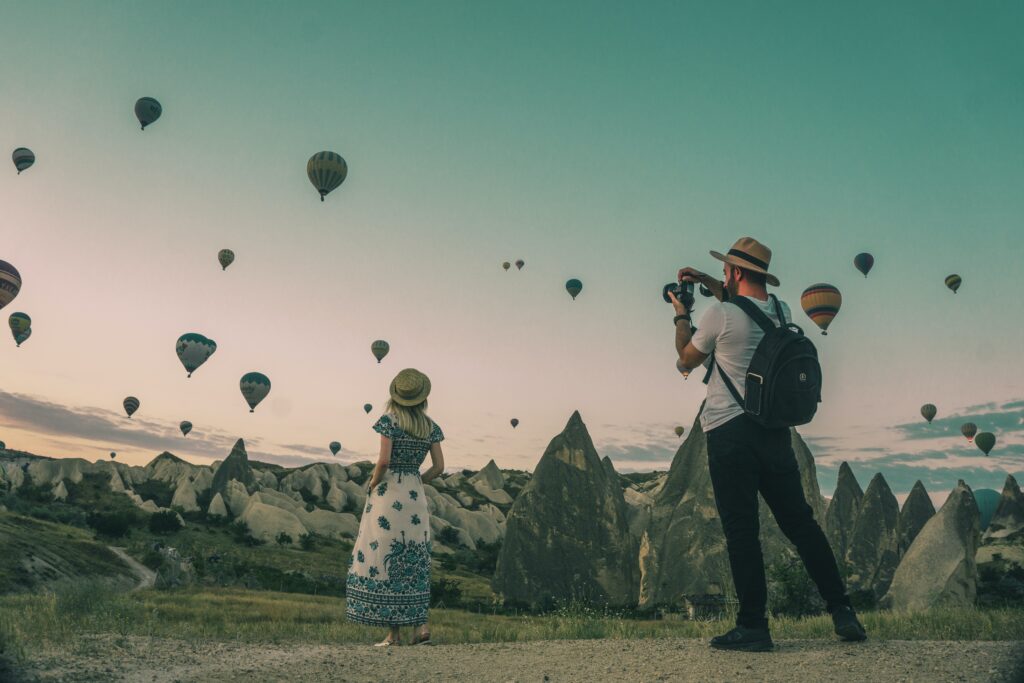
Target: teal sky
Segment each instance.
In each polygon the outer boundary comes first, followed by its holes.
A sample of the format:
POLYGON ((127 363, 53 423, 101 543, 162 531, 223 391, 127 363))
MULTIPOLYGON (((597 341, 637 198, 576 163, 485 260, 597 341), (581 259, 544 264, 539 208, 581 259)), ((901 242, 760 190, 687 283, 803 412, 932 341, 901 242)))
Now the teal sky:
POLYGON ((25 288, 4 313, 23 310, 33 316, 33 337, 22 346, 0 345, 0 439, 33 452, 94 458, 116 449, 124 461, 143 463, 164 448, 200 463, 226 456, 232 438, 244 436, 256 458, 327 457, 326 443, 338 439, 344 460, 369 457, 377 443, 370 426, 398 369, 416 366, 433 379, 430 411, 445 430, 448 465, 478 467, 493 456, 504 467, 531 468, 574 409, 580 409, 598 448, 622 469, 665 467, 678 443, 671 428, 691 425, 705 389, 696 375, 684 383, 674 369, 671 312, 659 290, 685 264, 720 273, 709 253, 749 234, 771 246, 780 295, 797 311, 802 288, 824 280, 843 290, 843 309, 824 338, 797 312, 824 359, 825 389, 819 417, 802 431, 814 444, 822 487, 830 493, 839 461, 853 461, 862 486, 879 470, 903 493, 920 477, 934 494, 965 478, 971 486, 1000 488, 1007 472, 1022 473, 1024 366, 1020 360, 1024 129, 1024 8, 1018 3, 550 3, 248 3, 0 2, 0 8, 0 148, 31 147, 39 160, 26 173, 0 172, 0 257, 20 268, 25 288), (937 404, 940 417, 987 414, 1000 442, 988 459, 952 433, 910 434, 925 401, 937 404), (339 152, 349 162, 349 179, 322 204, 305 177, 305 160, 320 149, 339 152), (188 381, 173 353, 176 336, 191 330, 218 341, 218 353, 188 381), (250 369, 265 372, 274 384, 270 396, 251 416, 238 392, 237 379, 250 369), (164 117, 141 133, 131 107, 144 94, 161 100, 164 117), (866 281, 851 265, 860 250, 874 253, 876 267, 866 281), (121 415, 121 399, 132 393, 143 403, 131 425, 121 415), (377 337, 390 341, 392 353, 378 366, 368 350, 377 337), (215 255, 222 246, 236 250, 237 262, 222 273, 215 255), (567 277, 581 278, 585 289, 574 302, 562 288, 567 277), (955 297, 942 283, 954 271, 965 281, 955 297), (187 441, 173 434, 182 418, 196 425, 187 441), (527 261, 522 271, 499 268, 518 257, 527 261))

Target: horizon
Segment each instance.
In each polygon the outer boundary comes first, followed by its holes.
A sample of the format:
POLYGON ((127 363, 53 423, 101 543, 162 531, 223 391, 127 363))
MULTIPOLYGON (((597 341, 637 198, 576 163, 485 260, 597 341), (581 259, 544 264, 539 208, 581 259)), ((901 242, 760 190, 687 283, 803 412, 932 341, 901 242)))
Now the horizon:
MULTIPOLYGON (((341 441, 338 461, 375 460, 377 436, 371 429, 398 369, 417 366, 433 379, 429 411, 444 431, 447 466, 479 470, 492 457, 502 468, 531 470, 572 409, 581 410, 598 451, 623 472, 667 469, 705 394, 699 368, 685 382, 675 370, 668 307, 659 289, 687 264, 719 277, 721 263, 708 256, 748 234, 770 246, 780 294, 820 352, 825 381, 819 415, 800 431, 814 456, 822 495, 832 495, 840 461, 848 461, 862 487, 881 471, 901 504, 917 478, 944 498, 958 481, 1001 492, 1006 475, 1024 476, 1024 369, 1017 347, 1024 305, 1013 293, 1020 270, 1024 135, 1018 78, 1024 64, 1016 33, 1024 8, 884 4, 758 6, 650 5, 645 12, 588 3, 385 7, 323 2, 294 7, 250 6, 245 13, 199 3, 127 8, 65 3, 6 5, 0 29, 0 59, 15 67, 0 75, 2 148, 30 147, 38 161, 22 173, 0 166, 0 200, 7 210, 0 254, 22 273, 22 291, 2 312, 31 314, 34 334, 18 349, 9 335, 0 342, 0 439, 14 450, 142 464, 164 449, 196 464, 224 458, 240 433, 256 461, 331 461, 326 444, 341 441), (844 305, 824 337, 800 309, 800 292, 817 281, 836 285, 844 305), (306 178, 305 161, 320 150, 335 150, 349 163, 348 179, 322 202, 306 178), (173 344, 186 331, 207 334, 219 350, 188 380, 173 344), (254 369, 270 376, 272 391, 252 415, 238 391, 238 378, 254 369), (966 419, 998 438, 987 458, 958 433, 966 419), (161 118, 141 132, 131 108, 144 95, 163 103, 161 118), (876 265, 866 279, 851 264, 862 250, 873 253, 876 265), (373 339, 388 339, 392 350, 379 365, 369 351, 373 339), (139 396, 141 408, 129 421, 120 407, 125 395, 139 396), (227 246, 237 260, 223 271, 215 255, 227 246), (575 301, 563 289, 571 276, 585 284, 575 301), (931 424, 917 414, 924 402, 939 406, 931 424), (964 278, 956 295, 942 281, 953 272, 964 278), (177 429, 185 418, 195 425, 186 438, 177 429), (524 269, 500 267, 521 257, 524 269)), ((708 301, 698 297, 693 317, 697 326, 708 301)))

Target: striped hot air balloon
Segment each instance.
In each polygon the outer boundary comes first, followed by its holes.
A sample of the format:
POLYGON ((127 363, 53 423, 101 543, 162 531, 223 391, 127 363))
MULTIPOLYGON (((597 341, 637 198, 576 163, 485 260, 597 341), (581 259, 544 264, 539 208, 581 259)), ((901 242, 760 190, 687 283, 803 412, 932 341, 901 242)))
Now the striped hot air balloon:
POLYGON ((12 265, 6 261, 0 260, 0 310, 8 304, 17 296, 20 291, 22 284, 22 279, 17 269, 12 265))
POLYGON ((518 270, 520 270, 524 267, 525 263, 525 261, 521 259, 516 259, 515 264, 518 270))
POLYGON ((583 287, 582 283, 579 279, 571 278, 566 282, 565 287, 567 291, 571 295, 574 300, 581 291, 583 287))
POLYGON ((141 125, 141 129, 145 130, 146 127, 159 119, 162 113, 162 106, 155 98, 149 97, 141 97, 135 104, 135 114, 141 125))
POLYGON ((117 452, 110 452, 109 456, 110 456, 111 459, 115 459, 117 454, 115 453, 117 452))
POLYGON ((520 421, 516 418, 512 418, 510 421, 511 426, 515 429, 518 425, 520 421))
POLYGON ((341 185, 346 178, 348 170, 346 161, 337 153, 328 151, 323 151, 311 156, 307 163, 307 174, 310 181, 320 194, 322 202, 326 195, 341 185))
POLYGON ((977 425, 971 422, 966 422, 961 426, 961 430, 962 434, 966 437, 970 444, 973 440, 973 439, 977 432, 977 425))
POLYGON ((371 345, 371 351, 378 363, 388 354, 390 347, 388 342, 384 340, 375 340, 371 345))
POLYGON ((866 278, 874 263, 874 257, 869 253, 860 253, 855 256, 854 260, 854 264, 857 270, 861 272, 864 276, 866 278))
POLYGON ((676 426, 674 430, 676 435, 680 437, 683 435, 684 431, 684 427, 682 426, 676 426))
POLYGON ((687 379, 691 371, 690 369, 685 367, 682 363, 682 359, 676 359, 676 368, 682 375, 686 379, 687 379))
POLYGON ((341 449, 341 445, 338 441, 333 441, 329 444, 329 448, 332 454, 336 456, 341 449))
POLYGON ((235 253, 230 249, 221 249, 218 253, 218 261, 224 271, 235 259, 235 253))
POLYGON ((123 402, 123 406, 126 413, 129 418, 136 412, 140 405, 139 399, 133 396, 127 396, 123 402))
POLYGON ((12 154, 12 159, 18 174, 32 166, 35 162, 35 155, 29 148, 16 148, 12 154))
POLYGON ((188 433, 192 430, 193 426, 190 421, 182 421, 179 426, 179 430, 180 429, 183 435, 187 437, 188 433))
POLYGON ((180 336, 176 343, 176 352, 179 359, 188 373, 188 378, 197 369, 216 351, 217 347, 215 342, 198 333, 187 333, 180 336))
POLYGON ((840 310, 842 301, 841 293, 835 286, 824 283, 818 283, 805 289, 801 296, 801 305, 807 315, 822 331, 822 335, 827 335, 827 329, 840 310))
POLYGON ((250 412, 254 412, 255 407, 267 396, 270 390, 271 386, 270 380, 264 374, 257 372, 251 372, 244 374, 240 381, 240 389, 243 396, 250 408, 250 412))
POLYGON ((370 413, 372 409, 372 405, 369 403, 365 404, 364 404, 363 408, 365 413, 369 414, 370 413))
POLYGON ((945 278, 945 285, 955 294, 959 288, 962 282, 961 277, 957 274, 951 274, 945 278))
POLYGON ((927 421, 927 422, 931 423, 934 418, 937 414, 937 409, 935 405, 929 403, 923 405, 920 410, 921 414, 927 421))

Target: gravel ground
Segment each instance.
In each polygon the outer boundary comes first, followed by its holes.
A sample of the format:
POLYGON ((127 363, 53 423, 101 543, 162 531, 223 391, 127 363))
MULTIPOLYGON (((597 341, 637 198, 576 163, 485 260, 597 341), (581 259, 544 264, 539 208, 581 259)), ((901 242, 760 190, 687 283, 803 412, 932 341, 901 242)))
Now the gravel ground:
POLYGON ((30 653, 25 681, 138 681, 142 682, 257 681, 350 681, 354 682, 425 681, 567 682, 622 681, 719 681, 884 683, 902 681, 1004 683, 1024 683, 1024 641, 872 641, 857 643, 820 640, 777 640, 773 653, 745 653, 710 650, 705 640, 679 639, 549 641, 463 645, 405 646, 386 648, 346 645, 331 646, 257 645, 234 643, 193 643, 183 640, 103 635, 83 637, 74 653, 30 653))

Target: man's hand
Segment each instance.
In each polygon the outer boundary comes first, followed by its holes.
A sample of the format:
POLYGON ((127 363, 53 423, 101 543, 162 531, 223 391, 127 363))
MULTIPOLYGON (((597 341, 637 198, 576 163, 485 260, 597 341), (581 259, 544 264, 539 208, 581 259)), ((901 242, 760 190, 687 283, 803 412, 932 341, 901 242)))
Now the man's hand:
POLYGON ((688 313, 688 310, 684 304, 678 300, 673 292, 669 291, 668 295, 675 310, 677 315, 682 315, 688 313))
POLYGON ((701 282, 705 282, 708 277, 706 274, 691 267, 684 267, 679 270, 677 277, 678 281, 701 282))
POLYGON ((679 281, 684 281, 697 282, 704 285, 718 301, 723 301, 724 293, 724 283, 714 278, 703 272, 691 267, 683 267, 678 272, 678 277, 679 281))

